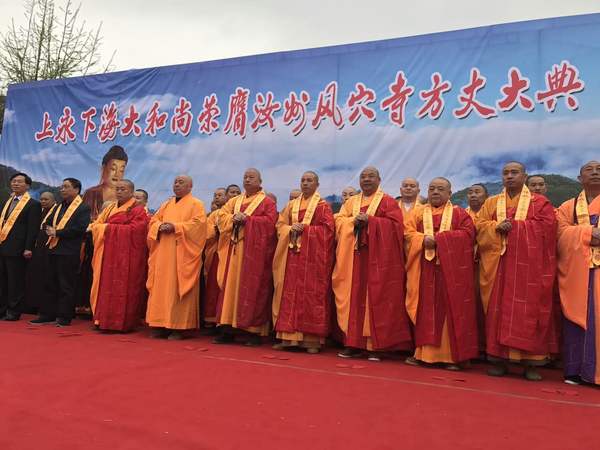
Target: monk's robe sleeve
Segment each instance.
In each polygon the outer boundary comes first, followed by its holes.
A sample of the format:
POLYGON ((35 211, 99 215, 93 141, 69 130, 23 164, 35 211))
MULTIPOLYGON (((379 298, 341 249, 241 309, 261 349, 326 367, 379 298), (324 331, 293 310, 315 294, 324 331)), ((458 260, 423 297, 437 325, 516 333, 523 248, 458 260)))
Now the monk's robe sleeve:
POLYGON ((206 240, 208 241, 217 237, 217 231, 216 224, 218 213, 218 211, 215 211, 207 216, 207 229, 206 240))
POLYGON ((567 319, 585 329, 587 322, 588 290, 591 253, 592 225, 579 225, 574 223, 574 200, 569 200, 560 206, 557 216, 558 222, 558 280, 562 310, 567 319))
MULTIPOLYGON (((354 218, 352 212, 352 206, 354 201, 360 201, 360 195, 349 199, 344 203, 335 218, 335 229, 337 244, 335 255, 336 264, 333 272, 332 283, 336 303, 339 316, 346 318, 349 317, 350 302, 352 285, 352 278, 354 255, 354 218)), ((338 324, 344 333, 347 332, 347 321, 341 320, 338 324)))
POLYGON ((496 203, 492 198, 488 198, 480 210, 476 220, 477 242, 481 252, 486 252, 491 251, 500 253, 501 249, 501 236, 496 230, 498 223, 494 218, 496 203))
POLYGON ((278 319, 285 278, 285 275, 290 238, 291 222, 291 208, 292 202, 289 202, 279 215, 276 225, 278 241, 273 261, 273 275, 274 291, 272 307, 273 324, 276 324, 278 319))
POLYGON ((147 238, 150 244, 159 240, 159 227, 163 224, 164 211, 166 207, 170 200, 165 202, 161 205, 159 209, 151 218, 147 238))
POLYGON ((416 324, 416 319, 419 297, 420 280, 421 270, 421 259, 423 248, 424 233, 418 231, 418 224, 422 222, 422 209, 409 214, 406 222, 405 231, 406 265, 407 274, 406 293, 406 306, 408 314, 413 324, 416 324))
POLYGON ((217 227, 222 236, 226 234, 230 236, 233 230, 233 214, 235 202, 237 197, 232 198, 223 207, 218 210, 217 217, 217 227))

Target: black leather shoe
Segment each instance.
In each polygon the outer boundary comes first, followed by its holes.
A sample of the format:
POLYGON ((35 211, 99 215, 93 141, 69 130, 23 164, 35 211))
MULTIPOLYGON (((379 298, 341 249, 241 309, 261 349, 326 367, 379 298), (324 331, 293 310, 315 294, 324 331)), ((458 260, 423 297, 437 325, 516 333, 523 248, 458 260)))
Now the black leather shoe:
POLYGON ((61 327, 70 326, 71 324, 71 320, 69 319, 64 319, 58 318, 56 321, 56 326, 61 327))
POLYGON ((56 320, 51 318, 41 316, 36 319, 29 321, 29 324, 38 325, 44 324, 48 324, 56 322, 56 320))

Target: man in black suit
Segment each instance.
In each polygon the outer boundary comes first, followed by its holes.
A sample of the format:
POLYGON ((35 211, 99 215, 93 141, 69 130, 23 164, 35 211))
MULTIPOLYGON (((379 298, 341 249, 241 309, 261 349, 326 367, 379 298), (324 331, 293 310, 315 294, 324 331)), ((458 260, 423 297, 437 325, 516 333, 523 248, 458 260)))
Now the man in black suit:
POLYGON ((32 183, 31 177, 23 173, 16 173, 11 176, 10 181, 11 195, 0 212, 0 316, 2 320, 11 321, 19 320, 22 310, 25 294, 25 285, 26 263, 31 257, 41 217, 41 210, 40 203, 30 197, 28 191, 32 183))
POLYGON ((29 323, 34 324, 40 324, 56 322, 57 326, 66 326, 70 325, 75 312, 75 289, 80 260, 81 245, 87 228, 90 222, 91 211, 89 206, 83 203, 80 195, 81 189, 81 182, 74 178, 65 178, 59 191, 63 201, 54 208, 47 218, 43 225, 48 237, 48 252, 49 264, 45 284, 47 293, 41 303, 38 318, 29 323))

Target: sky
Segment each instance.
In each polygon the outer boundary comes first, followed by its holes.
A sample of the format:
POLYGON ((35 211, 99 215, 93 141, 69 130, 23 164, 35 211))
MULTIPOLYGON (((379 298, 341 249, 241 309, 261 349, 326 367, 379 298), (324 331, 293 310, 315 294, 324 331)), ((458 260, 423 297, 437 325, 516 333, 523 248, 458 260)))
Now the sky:
MULTIPOLYGON (((104 40, 103 51, 106 60, 116 50, 113 66, 115 70, 150 67, 194 62, 281 51, 400 37, 501 23, 533 19, 600 12, 600 0, 505 0, 498 2, 475 0, 436 0, 413 2, 394 0, 372 0, 368 2, 329 0, 304 0, 300 2, 288 2, 280 0, 222 0, 218 2, 203 0, 82 0, 81 16, 92 28, 102 23, 104 40)), ((17 0, 0 0, 0 32, 5 31, 13 17, 18 25, 23 22, 23 3, 17 0)), ((63 0, 57 0, 57 4, 64 4, 63 0)))

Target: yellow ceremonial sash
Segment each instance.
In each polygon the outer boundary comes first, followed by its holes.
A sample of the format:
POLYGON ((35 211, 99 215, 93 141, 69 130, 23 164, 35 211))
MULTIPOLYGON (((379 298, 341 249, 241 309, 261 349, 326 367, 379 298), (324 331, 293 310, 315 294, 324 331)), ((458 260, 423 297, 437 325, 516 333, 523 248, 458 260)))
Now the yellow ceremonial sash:
MULTIPOLYGON (((372 216, 375 214, 384 195, 384 192, 380 189, 378 189, 370 203, 366 211, 367 216, 372 216)), ((353 217, 357 217, 360 212, 361 207, 363 198, 363 192, 362 194, 353 196, 354 202, 352 212, 353 217)), ((360 230, 355 229, 355 245, 354 247, 357 251, 359 247, 359 242, 360 230)))
MULTIPOLYGON (((62 202, 58 207, 54 216, 52 227, 57 231, 63 229, 75 211, 82 202, 82 198, 78 195, 71 203, 65 212, 59 223, 57 225, 57 218, 59 214, 62 207, 62 202)), ((54 236, 49 238, 46 245, 51 249, 55 248, 59 241, 58 237, 54 236)))
MULTIPOLYGON (((312 196, 307 207, 305 214, 301 223, 306 226, 310 225, 317 206, 321 199, 320 194, 315 192, 312 196)), ((294 224, 299 222, 299 214, 302 197, 301 196, 292 201, 291 223, 294 224)), ((290 238, 289 248, 291 248, 298 252, 301 247, 301 235, 295 236, 295 235, 290 238)))
POLYGON ((58 204, 55 203, 46 214, 43 218, 40 225, 40 229, 41 231, 44 227, 44 223, 45 224, 48 218, 49 218, 56 208, 58 204))
POLYGON ((4 242, 23 209, 30 200, 30 196, 28 192, 25 192, 21 197, 15 207, 12 211, 9 217, 5 220, 6 215, 8 211, 9 207, 13 200, 15 195, 14 193, 10 196, 4 207, 0 216, 0 224, 3 224, 0 233, 0 243, 4 242))
MULTIPOLYGON (((526 219, 531 199, 531 191, 524 185, 521 192, 514 220, 524 220, 526 219)), ((498 197, 496 208, 497 221, 501 222, 507 219, 506 211, 506 189, 504 188, 498 197)), ((506 250, 506 236, 501 236, 501 249, 500 254, 503 255, 506 250)))
MULTIPOLYGON (((256 209, 264 199, 267 195, 261 189, 256 195, 256 196, 250 203, 244 211, 245 216, 251 216, 256 209)), ((236 214, 240 212, 246 193, 245 193, 238 196, 235 201, 234 205, 234 209, 233 213, 236 214)), ((233 227, 233 232, 231 236, 231 241, 236 245, 241 239, 239 236, 239 232, 240 228, 237 225, 233 227)))
MULTIPOLYGON (((429 203, 424 206, 423 215, 423 223, 424 235, 432 237, 434 236, 433 218, 431 205, 429 203)), ((445 206, 443 212, 439 232, 447 231, 451 229, 453 210, 453 205, 449 200, 445 206)), ((425 259, 429 261, 433 260, 436 254, 436 249, 425 249, 425 259)))
MULTIPOLYGON (((575 205, 577 220, 579 225, 591 225, 589 216, 589 212, 587 200, 584 190, 578 196, 576 202, 576 207, 575 205)), ((591 247, 591 251, 590 268, 596 268, 600 266, 600 247, 591 247)), ((595 227, 598 228, 598 223, 595 227)))

